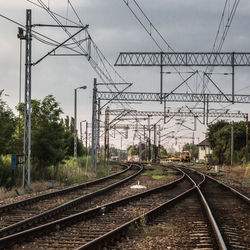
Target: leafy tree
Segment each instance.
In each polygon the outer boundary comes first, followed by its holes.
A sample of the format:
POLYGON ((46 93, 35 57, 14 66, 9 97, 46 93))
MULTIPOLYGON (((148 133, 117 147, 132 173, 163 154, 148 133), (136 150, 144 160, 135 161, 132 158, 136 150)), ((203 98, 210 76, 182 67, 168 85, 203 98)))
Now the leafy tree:
POLYGON ((0 91, 0 155, 3 154, 13 153, 11 151, 13 146, 15 129, 16 129, 16 119, 12 111, 11 110, 2 99, 1 96, 3 92, 3 91, 4 90, 0 91))
POLYGON ((167 150, 162 146, 160 146, 159 152, 161 156, 166 156, 167 154, 167 150))
POLYGON ((67 115, 64 121, 65 123, 66 130, 67 128, 69 130, 70 127, 69 122, 69 116, 67 115))
MULTIPOLYGON (((62 111, 58 103, 52 95, 47 95, 42 101, 38 100, 32 100, 31 105, 32 109, 31 118, 31 150, 32 164, 33 166, 39 174, 39 177, 43 177, 47 167, 51 165, 57 167, 60 162, 62 162, 65 157, 66 152, 65 137, 65 131, 64 126, 61 122, 60 117, 62 111)), ((21 104, 18 108, 23 117, 24 111, 24 104, 21 104)))
POLYGON ((208 140, 212 149, 216 146, 216 132, 223 128, 224 127, 229 124, 229 123, 223 120, 221 120, 217 122, 208 126, 208 135, 207 133, 208 140))
MULTIPOLYGON (((208 132, 208 140, 213 149, 212 156, 213 161, 219 164, 224 164, 222 163, 230 164, 231 158, 231 131, 232 125, 225 121, 217 121, 219 122, 209 125, 208 132)), ((234 122, 234 151, 235 161, 244 161, 245 153, 246 132, 245 127, 245 122, 241 121, 242 122, 234 122)))
POLYGON ((74 119, 75 118, 71 117, 70 124, 70 130, 73 134, 74 132, 74 119))
MULTIPOLYGON (((69 129, 65 129, 64 140, 65 144, 66 152, 65 156, 67 157, 75 155, 74 154, 74 135, 69 129)), ((78 156, 82 156, 82 155, 86 154, 86 148, 84 148, 82 144, 78 138, 77 139, 77 154, 78 156)))

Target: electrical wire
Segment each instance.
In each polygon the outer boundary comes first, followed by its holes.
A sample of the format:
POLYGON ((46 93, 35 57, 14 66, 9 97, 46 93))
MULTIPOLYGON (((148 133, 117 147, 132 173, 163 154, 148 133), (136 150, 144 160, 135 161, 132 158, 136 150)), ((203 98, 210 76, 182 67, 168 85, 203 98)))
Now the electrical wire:
MULTIPOLYGON (((89 59, 89 63, 90 63, 92 67, 103 81, 113 82, 112 78, 111 78, 105 65, 104 62, 104 61, 109 63, 107 64, 115 71, 116 75, 121 78, 119 74, 117 72, 111 65, 108 61, 103 55, 97 46, 93 41, 91 38, 92 45, 95 49, 95 51, 98 57, 101 62, 103 69, 102 69, 96 60, 93 60, 93 56, 92 55, 89 59), (106 77, 106 81, 105 80, 106 77)), ((54 20, 60 25, 61 25, 60 21, 56 18, 55 14, 51 12, 41 0, 38 0, 38 1, 43 9, 47 11, 54 20)), ((74 8, 73 10, 79 20, 80 24, 82 24, 82 23, 74 8)), ((70 34, 65 27, 64 30, 68 35, 70 35, 70 34)), ((114 85, 115 89, 119 92, 117 93, 122 92, 114 85)), ((108 89, 112 92, 114 92, 110 89, 109 85, 106 85, 108 89)), ((69 2, 70 5, 73 9, 73 7, 70 1, 69 2)), ((122 106, 125 107, 124 104, 125 103, 121 103, 122 106)), ((86 31, 89 37, 90 37, 88 31, 86 31)), ((126 84, 126 82, 122 77, 122 79, 126 84)), ((131 107, 132 108, 129 104, 125 104, 131 107)), ((125 89, 129 87, 130 85, 129 86, 125 88, 125 89)))
MULTIPOLYGON (((149 25, 150 28, 153 28, 156 33, 164 43, 165 45, 166 43, 167 48, 173 52, 175 52, 173 48, 170 45, 153 24, 152 22, 145 13, 140 6, 136 0, 131 0, 133 1, 135 5, 146 19, 148 21, 149 25)), ((143 23, 129 4, 129 0, 123 0, 123 1, 140 24, 154 42, 161 52, 165 51, 163 49, 156 40, 153 36, 151 32, 151 29, 149 31, 143 23)), ((177 68, 178 67, 173 66, 173 67, 183 81, 184 81, 184 78, 180 72, 177 68)), ((193 91, 187 82, 185 82, 185 84, 191 92, 191 93, 195 93, 193 91)), ((192 67, 190 67, 193 71, 192 67)))

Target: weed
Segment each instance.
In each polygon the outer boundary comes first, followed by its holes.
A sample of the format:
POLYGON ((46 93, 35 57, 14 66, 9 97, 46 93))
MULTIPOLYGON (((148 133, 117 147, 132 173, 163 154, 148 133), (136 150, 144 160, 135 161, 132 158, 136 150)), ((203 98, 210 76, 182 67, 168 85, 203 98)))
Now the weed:
POLYGON ((55 228, 57 230, 55 231, 60 231, 60 225, 58 223, 55 228))
POLYGON ((152 175, 152 179, 157 180, 159 180, 166 177, 165 175, 152 175))
POLYGON ((148 232, 147 226, 146 223, 147 221, 145 215, 142 215, 140 218, 140 226, 144 233, 147 234, 148 232))

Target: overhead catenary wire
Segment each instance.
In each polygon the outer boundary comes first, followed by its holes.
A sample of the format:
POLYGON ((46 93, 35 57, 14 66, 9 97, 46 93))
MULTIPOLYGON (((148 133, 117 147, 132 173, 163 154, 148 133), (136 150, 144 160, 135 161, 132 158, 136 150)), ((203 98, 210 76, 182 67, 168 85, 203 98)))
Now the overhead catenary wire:
MULTIPOLYGON (((126 83, 126 82, 117 72, 104 56, 100 50, 94 42, 92 38, 91 39, 91 43, 95 50, 94 50, 98 58, 101 62, 101 66, 104 68, 101 68, 97 61, 92 56, 89 58, 89 62, 91 65, 103 82, 114 82, 111 76, 108 71, 104 62, 105 61, 108 65, 122 81, 126 83)), ((55 12, 52 13, 50 9, 44 4, 42 0, 38 0, 38 1, 43 9, 47 11, 54 20, 61 26, 61 22, 56 18, 55 12)), ((118 94, 127 89, 127 88, 131 86, 129 85, 121 91, 117 88, 115 84, 112 86, 117 90, 118 94)), ((79 21, 80 24, 83 25, 81 20, 75 9, 73 11, 77 17, 79 21)), ((128 106, 131 108, 130 104, 125 102, 125 105, 121 101, 121 105, 124 107, 128 106)), ((67 30, 67 28, 64 28, 64 30, 69 36, 70 34, 67 30)), ((109 86, 110 85, 106 85, 107 88, 112 92, 113 92, 109 86)), ((70 1, 68 1, 71 7, 73 8, 73 6, 70 1)), ((90 39, 90 35, 87 30, 86 32, 87 34, 90 39)))
MULTIPOLYGON (((135 12, 129 4, 129 0, 123 0, 123 1, 140 24, 150 37, 156 45, 159 48, 160 52, 164 52, 164 50, 156 40, 156 38, 152 35, 151 28, 153 28, 153 29, 163 42, 167 47, 169 51, 175 52, 174 50, 166 40, 161 34, 140 6, 136 0, 131 0, 133 1, 135 5, 146 19, 149 24, 149 30, 143 23, 135 12)), ((176 67, 174 65, 173 69, 174 68, 182 80, 184 80, 184 78, 176 67)), ((191 92, 192 93, 194 92, 186 81, 185 84, 191 92)))

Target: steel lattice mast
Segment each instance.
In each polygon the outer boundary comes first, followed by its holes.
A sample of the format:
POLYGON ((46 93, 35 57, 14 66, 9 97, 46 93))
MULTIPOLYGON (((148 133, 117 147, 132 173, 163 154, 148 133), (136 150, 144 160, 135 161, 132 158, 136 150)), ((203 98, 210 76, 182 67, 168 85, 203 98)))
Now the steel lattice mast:
POLYGON ((25 97, 24 118, 24 148, 23 155, 24 153, 23 168, 23 182, 22 184, 23 188, 28 188, 29 191, 30 189, 30 171, 31 165, 30 167, 31 145, 31 64, 32 66, 31 59, 31 40, 32 42, 31 33, 31 29, 32 25, 31 22, 32 18, 31 11, 32 10, 28 9, 26 11, 26 38, 25 36, 26 44, 26 53, 25 74, 25 97))

